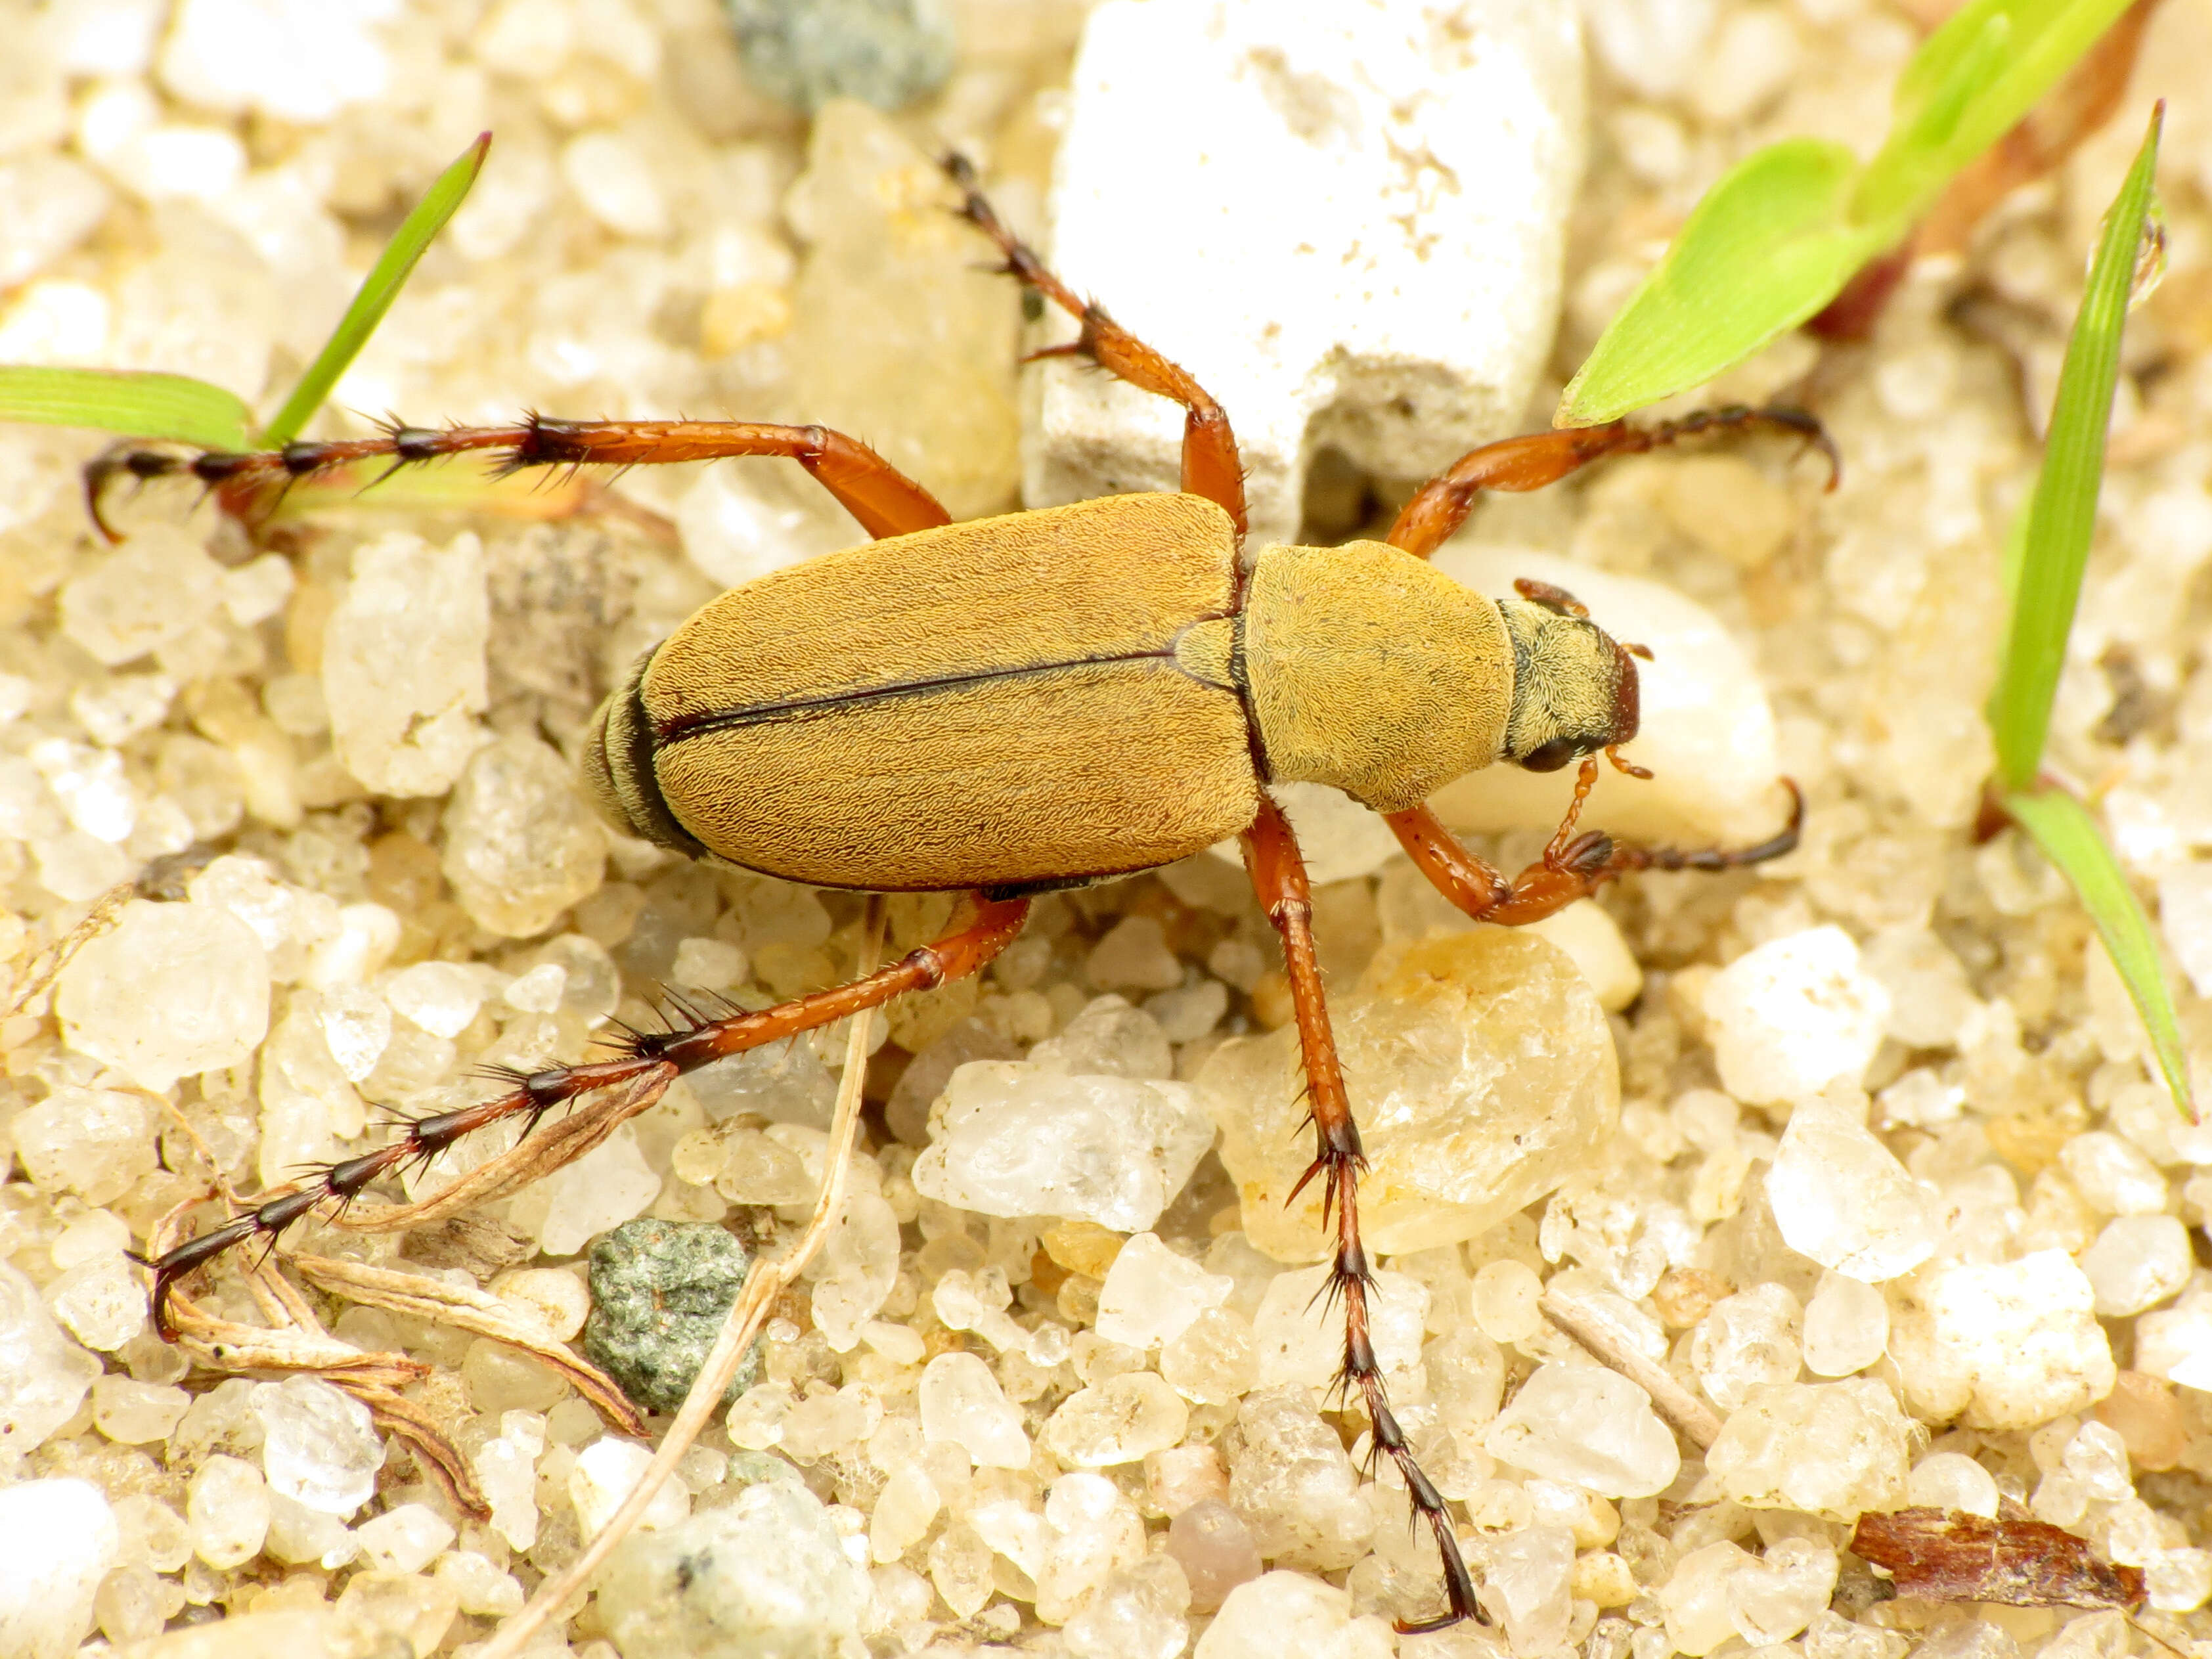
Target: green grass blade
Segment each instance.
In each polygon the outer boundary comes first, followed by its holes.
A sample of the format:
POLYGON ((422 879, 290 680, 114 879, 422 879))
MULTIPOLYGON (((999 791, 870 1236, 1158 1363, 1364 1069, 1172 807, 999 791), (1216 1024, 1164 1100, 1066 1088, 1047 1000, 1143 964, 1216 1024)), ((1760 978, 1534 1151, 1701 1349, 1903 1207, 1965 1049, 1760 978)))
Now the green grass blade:
POLYGON ((1608 421, 1709 377, 1817 312, 1880 245, 1844 222, 1843 208, 1857 175, 1857 161, 1844 145, 1801 138, 1769 146, 1745 160, 1706 192, 1663 258, 1608 327, 1563 395, 1557 421, 1563 426, 1608 421))
POLYGON ((2165 978, 2150 922, 2086 807, 2070 794, 2056 787, 2008 794, 2003 799, 2006 809, 2071 884, 2091 918, 2143 1022, 2159 1067, 2179 1111, 2193 1122, 2196 1117, 2180 1028, 2165 978))
POLYGON ((167 374, 29 366, 0 366, 0 422, 22 422, 104 429, 131 436, 171 440, 215 450, 234 451, 247 447, 251 413, 240 398, 221 387, 189 377, 167 374))
POLYGON ((465 200, 483 167, 492 137, 489 132, 481 135, 436 180, 388 242, 330 338, 260 437, 266 447, 279 447, 297 437, 381 321, 429 243, 465 200))
POLYGON ((2151 198, 2162 110, 2153 115, 2148 133, 2108 214, 2062 368, 2042 465, 2030 506, 2003 659, 1989 708, 2000 786, 2008 792, 2030 789, 2037 778, 2094 527, 2122 335, 2151 198))
POLYGON ((1918 217, 1953 176, 2021 119, 2124 11, 2130 0, 1976 0, 1948 20, 1918 50, 1898 83, 1893 133, 1867 170, 1850 206, 1854 223, 1900 225, 1918 217))

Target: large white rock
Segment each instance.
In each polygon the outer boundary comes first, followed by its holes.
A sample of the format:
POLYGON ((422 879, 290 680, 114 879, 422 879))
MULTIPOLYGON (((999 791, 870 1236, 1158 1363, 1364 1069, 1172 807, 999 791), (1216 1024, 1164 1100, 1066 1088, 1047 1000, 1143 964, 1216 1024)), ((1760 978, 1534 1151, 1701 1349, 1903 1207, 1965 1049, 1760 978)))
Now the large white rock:
MULTIPOLYGON (((1326 442, 1377 473, 1420 477, 1518 424, 1551 341, 1559 302, 1564 222, 1583 164, 1583 77, 1577 9, 1500 0, 1218 0, 1174 5, 1111 0, 1091 15, 1073 78, 1073 103, 1054 179, 1053 259, 1071 285, 1189 370, 1228 410, 1243 450, 1254 534, 1264 544, 1295 535, 1307 459, 1326 442)), ((1049 364, 1025 453, 1026 491, 1032 507, 1133 489, 1176 487, 1182 411, 1163 400, 1063 362, 1049 364)))
POLYGON ((12 1659, 64 1659, 91 1631, 95 1591, 118 1553, 120 1540, 117 1521, 101 1490, 86 1480, 72 1479, 27 1480, 0 1491, 0 1651, 12 1659))

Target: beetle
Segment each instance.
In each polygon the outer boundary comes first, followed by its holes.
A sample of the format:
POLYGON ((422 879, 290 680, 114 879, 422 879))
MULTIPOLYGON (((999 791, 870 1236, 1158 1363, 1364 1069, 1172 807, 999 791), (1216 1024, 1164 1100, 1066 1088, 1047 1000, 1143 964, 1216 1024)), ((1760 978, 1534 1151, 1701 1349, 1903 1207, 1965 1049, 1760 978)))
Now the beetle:
POLYGON ((1375 1450, 1394 1461, 1442 1553, 1447 1610, 1417 1630, 1480 1616, 1445 1506, 1391 1412, 1369 1334, 1372 1273, 1358 1227, 1363 1151, 1332 1039, 1311 926, 1311 890, 1293 831, 1267 786, 1297 780, 1334 785, 1382 815, 1418 868, 1468 916, 1507 926, 1540 920, 1626 870, 1751 866, 1793 848, 1803 806, 1796 789, 1784 830, 1756 847, 1689 851, 1632 846, 1574 828, 1602 756, 1626 774, 1650 776, 1620 754, 1639 728, 1638 647, 1618 642, 1562 589, 1526 580, 1503 600, 1468 592, 1425 561, 1465 520, 1481 491, 1539 489, 1603 456, 1650 450, 1703 431, 1765 422, 1826 444, 1813 418, 1794 410, 1731 408, 1644 428, 1616 424, 1512 438, 1475 449, 1414 495, 1384 538, 1325 548, 1247 545, 1243 468, 1225 412, 1187 373, 1070 290, 1005 227, 957 157, 946 161, 966 219, 998 246, 1006 272, 1080 321, 1078 340, 1042 355, 1076 355, 1186 410, 1180 491, 1115 496, 956 525, 932 495, 855 440, 823 428, 718 422, 569 422, 533 416, 511 426, 433 429, 391 425, 379 437, 185 458, 131 445, 88 470, 94 514, 108 482, 183 471, 238 500, 339 465, 380 458, 394 466, 489 450, 509 468, 781 455, 800 462, 875 538, 724 592, 635 663, 593 720, 581 769, 588 792, 621 830, 681 854, 803 883, 872 890, 957 890, 969 897, 945 936, 850 982, 754 1012, 677 1005, 684 1016, 666 1032, 626 1032, 610 1059, 512 1074, 498 1098, 408 1124, 393 1144, 338 1163, 152 1261, 156 1320, 179 1278, 234 1244, 281 1230, 489 1124, 517 1118, 526 1132, 553 1108, 617 1085, 648 1102, 684 1071, 980 971, 1018 934, 1036 894, 1154 869, 1235 835, 1284 953, 1317 1146, 1299 1188, 1318 1177, 1335 1241, 1328 1291, 1346 1314, 1340 1382, 1367 1409, 1375 1450), (1424 802, 1445 782, 1498 763, 1547 772, 1580 763, 1572 806, 1539 861, 1510 880, 1463 848, 1424 802))

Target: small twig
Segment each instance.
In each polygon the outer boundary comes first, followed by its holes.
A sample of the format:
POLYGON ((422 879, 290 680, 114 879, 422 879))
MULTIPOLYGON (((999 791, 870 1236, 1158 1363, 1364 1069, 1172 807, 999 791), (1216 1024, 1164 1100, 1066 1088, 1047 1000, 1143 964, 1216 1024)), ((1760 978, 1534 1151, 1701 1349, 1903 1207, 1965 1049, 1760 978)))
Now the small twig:
POLYGON ((123 882, 109 888, 92 901, 83 915, 58 939, 49 943, 22 963, 8 988, 4 1017, 20 1013, 37 997, 51 987, 73 957, 85 944, 113 927, 122 908, 137 892, 131 883, 123 882))
POLYGON ((1608 1321, 1593 1309, 1558 1291, 1546 1291, 1539 1304, 1543 1315, 1599 1361, 1644 1389, 1658 1413, 1702 1451, 1708 1449, 1721 1433, 1722 1419, 1660 1365, 1627 1346, 1608 1321))
MULTIPOLYGON (((479 1651, 478 1659, 514 1659, 552 1615, 581 1589, 639 1519, 717 1408, 773 1304, 819 1250, 842 1214, 851 1153, 858 1129, 870 1018, 864 1013, 854 1018, 824 1159, 822 1187, 805 1231, 791 1253, 775 1262, 756 1262, 674 1420, 648 1466, 614 1515, 566 1568, 547 1577, 524 1608, 510 1617, 479 1651)), ((877 964, 884 933, 884 905, 879 895, 867 899, 856 976, 866 975, 877 964)))

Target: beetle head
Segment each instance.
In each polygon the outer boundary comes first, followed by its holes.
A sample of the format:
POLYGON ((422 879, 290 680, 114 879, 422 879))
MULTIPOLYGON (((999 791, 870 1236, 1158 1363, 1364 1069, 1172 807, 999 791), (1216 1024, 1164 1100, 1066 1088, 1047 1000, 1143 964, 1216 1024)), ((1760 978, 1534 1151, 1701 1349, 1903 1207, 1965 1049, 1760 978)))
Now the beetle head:
POLYGON ((1617 748, 1635 738, 1640 723, 1640 681, 1634 656, 1650 654, 1641 647, 1624 647, 1589 620, 1585 608, 1569 593, 1547 584, 1525 580, 1516 584, 1522 598, 1500 604, 1515 653, 1515 684, 1503 756, 1530 771, 1553 771, 1602 750, 1617 769, 1633 775, 1649 775, 1620 757, 1617 748))

